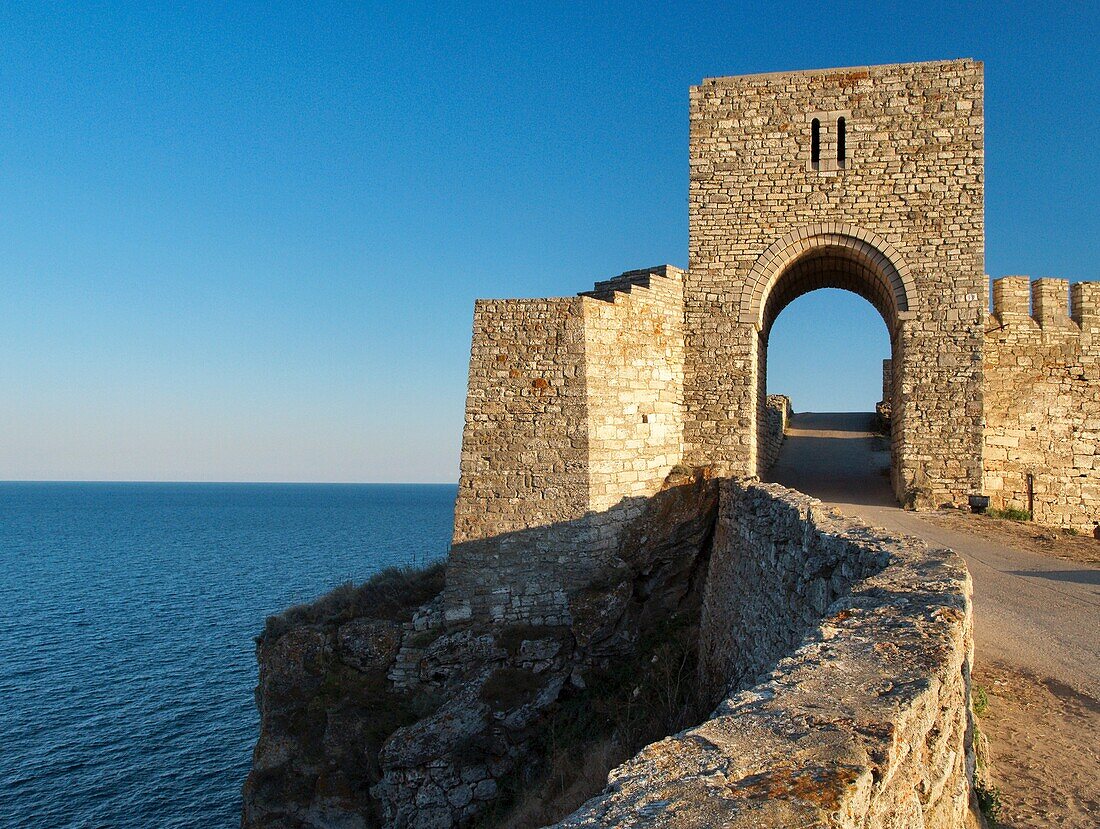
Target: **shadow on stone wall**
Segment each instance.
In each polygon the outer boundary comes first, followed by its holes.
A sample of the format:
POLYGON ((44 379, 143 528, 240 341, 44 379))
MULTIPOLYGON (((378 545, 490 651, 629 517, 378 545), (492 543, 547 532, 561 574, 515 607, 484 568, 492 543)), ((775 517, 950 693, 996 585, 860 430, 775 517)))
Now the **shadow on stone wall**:
POLYGON ((920 540, 894 537, 823 508, 819 501, 778 486, 724 480, 718 528, 710 560, 700 632, 702 682, 722 698, 708 721, 649 746, 610 775, 608 789, 561 823, 560 827, 660 826, 787 827, 961 827, 976 824, 972 791, 974 763, 969 695, 972 642, 969 574, 960 558, 948 550, 929 550, 920 540))
POLYGON ((684 570, 693 563, 705 538, 712 530, 717 500, 717 486, 707 470, 676 467, 658 492, 652 496, 623 498, 609 510, 587 513, 580 517, 454 544, 448 560, 445 617, 450 624, 472 619, 550 625, 570 625, 575 617, 574 605, 589 587, 631 581, 638 600, 646 603, 653 592, 677 592, 684 570))
MULTIPOLYGON (((561 826, 694 825, 705 817, 727 826, 786 826, 836 813, 875 820, 821 825, 963 825, 950 821, 966 813, 972 769, 968 712, 970 627, 968 577, 959 558, 838 518, 814 500, 778 486, 711 478, 706 470, 681 470, 653 498, 632 500, 574 526, 531 529, 488 541, 493 552, 477 575, 487 596, 506 584, 512 597, 549 590, 562 615, 531 618, 483 615, 447 622, 442 593, 407 619, 341 618, 334 624, 304 623, 261 648, 260 708, 273 682, 296 706, 262 718, 263 767, 253 769, 246 795, 244 827, 378 827, 541 826, 565 818, 561 826), (571 569, 569 554, 546 540, 600 539, 596 527, 615 525, 615 544, 582 576, 571 569), (524 590, 520 574, 534 570, 539 591, 524 590), (943 816, 943 823, 913 822, 916 812, 943 816)), ((484 548, 479 541, 457 560, 465 566, 484 548)), ((499 607, 537 607, 509 601, 499 607)))

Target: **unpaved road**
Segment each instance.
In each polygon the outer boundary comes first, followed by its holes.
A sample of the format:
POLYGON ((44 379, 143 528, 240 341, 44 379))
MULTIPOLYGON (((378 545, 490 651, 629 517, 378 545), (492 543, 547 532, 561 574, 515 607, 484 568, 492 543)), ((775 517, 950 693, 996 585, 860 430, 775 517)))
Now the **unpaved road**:
POLYGON ((1061 829, 1093 829, 1100 824, 1100 762, 1095 734, 1100 733, 1100 567, 1088 562, 1068 561, 1016 546, 1003 537, 988 537, 952 528, 897 506, 886 473, 890 459, 886 442, 871 432, 872 415, 844 413, 804 413, 793 416, 779 460, 766 478, 817 497, 841 511, 892 531, 917 536, 931 545, 952 548, 965 558, 973 578, 976 652, 975 681, 988 686, 990 709, 980 724, 991 740, 995 780, 1004 792, 1005 807, 999 826, 1010 828, 1057 826, 1061 829))
POLYGON ((941 526, 918 514, 898 508, 885 472, 890 458, 884 442, 870 431, 871 416, 860 413, 805 413, 794 415, 778 461, 768 479, 799 490, 879 527, 920 537, 929 544, 953 549, 965 558, 973 578, 976 646, 981 661, 1012 663, 1039 676, 1052 677, 1080 692, 1100 700, 1100 568, 1089 564, 1069 562, 941 526))

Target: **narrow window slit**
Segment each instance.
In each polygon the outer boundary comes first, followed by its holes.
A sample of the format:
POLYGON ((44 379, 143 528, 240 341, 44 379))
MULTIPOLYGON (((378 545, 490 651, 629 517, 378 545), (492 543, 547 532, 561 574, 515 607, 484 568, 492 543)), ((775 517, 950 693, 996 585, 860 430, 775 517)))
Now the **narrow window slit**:
POLYGON ((814 118, 811 123, 811 162, 816 166, 820 160, 820 123, 818 119, 814 118))
POLYGON ((844 166, 846 159, 846 119, 840 116, 837 121, 837 160, 839 165, 844 166))

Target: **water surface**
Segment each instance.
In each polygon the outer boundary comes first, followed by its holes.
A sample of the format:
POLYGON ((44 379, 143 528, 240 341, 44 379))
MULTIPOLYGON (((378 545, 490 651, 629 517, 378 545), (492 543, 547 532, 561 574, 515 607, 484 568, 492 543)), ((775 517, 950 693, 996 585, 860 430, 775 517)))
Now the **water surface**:
POLYGON ((0 827, 225 828, 239 826, 240 788, 247 773, 258 724, 252 694, 256 679, 253 639, 267 615, 315 597, 346 580, 360 581, 388 565, 425 563, 446 555, 452 525, 455 485, 357 485, 0 483, 0 827))

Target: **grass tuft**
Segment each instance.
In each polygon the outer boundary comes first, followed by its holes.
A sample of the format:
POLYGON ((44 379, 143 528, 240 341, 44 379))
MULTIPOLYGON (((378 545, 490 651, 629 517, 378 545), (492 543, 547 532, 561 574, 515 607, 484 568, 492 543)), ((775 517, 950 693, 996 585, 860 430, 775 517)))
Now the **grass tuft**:
POLYGON ((989 702, 987 693, 983 686, 979 685, 973 685, 971 696, 971 706, 974 714, 980 717, 984 715, 988 709, 989 702))
POLYGON ((989 517, 993 518, 1023 522, 1027 522, 1032 520, 1032 516, 1030 512, 1026 510, 1012 507, 1008 507, 1003 509, 987 509, 985 513, 989 517))
POLYGON ((418 608, 439 594, 444 586, 445 562, 441 561, 421 569, 409 567, 394 567, 381 571, 362 584, 344 583, 311 603, 294 606, 276 616, 268 617, 260 641, 273 641, 296 626, 327 624, 338 625, 359 617, 397 621, 408 621, 418 608))
POLYGON ((978 802, 978 806, 990 829, 997 829, 999 818, 1003 807, 1000 790, 996 785, 989 784, 980 779, 975 781, 975 792, 978 802))

